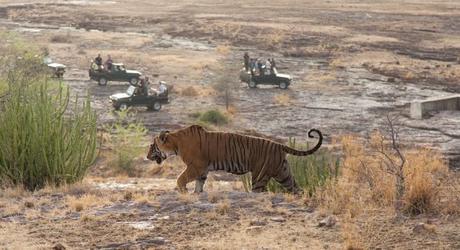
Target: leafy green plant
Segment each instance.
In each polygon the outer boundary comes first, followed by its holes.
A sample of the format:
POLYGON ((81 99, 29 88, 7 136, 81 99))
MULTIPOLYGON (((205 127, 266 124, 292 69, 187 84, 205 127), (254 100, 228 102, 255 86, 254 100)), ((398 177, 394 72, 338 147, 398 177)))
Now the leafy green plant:
MULTIPOLYGON (((312 195, 318 187, 322 186, 329 180, 338 176, 339 164, 339 159, 323 148, 312 155, 305 157, 301 157, 290 155, 286 156, 293 175, 298 186, 310 195, 312 195)), ((285 192, 284 188, 272 178, 268 184, 267 189, 271 192, 285 192)), ((245 190, 249 192, 252 188, 251 177, 250 173, 241 177, 245 190)), ((295 139, 290 138, 288 144, 289 146, 294 148, 305 149, 309 148, 308 144, 299 146, 296 143, 295 139)))
POLYGON ((129 110, 117 111, 118 117, 116 123, 106 126, 106 130, 110 133, 110 139, 109 143, 112 150, 112 158, 111 163, 117 170, 125 173, 131 176, 134 174, 134 167, 133 165, 134 159, 144 152, 145 148, 143 145, 143 141, 147 132, 147 130, 142 123, 134 122, 130 122, 129 110))

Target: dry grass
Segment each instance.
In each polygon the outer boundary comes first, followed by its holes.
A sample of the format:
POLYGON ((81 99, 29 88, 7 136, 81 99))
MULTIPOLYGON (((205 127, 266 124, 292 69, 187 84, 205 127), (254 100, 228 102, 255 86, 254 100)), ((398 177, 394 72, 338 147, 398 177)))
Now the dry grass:
POLYGON ((16 186, 14 187, 10 187, 2 189, 0 193, 0 198, 4 198, 9 199, 19 198, 30 197, 32 193, 31 192, 26 190, 21 186, 16 186))
POLYGON ((278 105, 285 106, 289 106, 292 102, 292 101, 291 97, 287 94, 283 93, 284 94, 279 94, 275 96, 274 95, 274 100, 278 105))
POLYGON ((193 86, 189 86, 185 88, 180 91, 180 94, 183 96, 187 96, 192 97, 200 95, 199 91, 193 86))
POLYGON ((223 56, 227 56, 231 51, 231 47, 228 45, 220 45, 216 47, 216 52, 221 55, 223 56))
POLYGON ((179 193, 178 196, 178 200, 185 203, 186 204, 190 204, 195 202, 198 201, 198 196, 187 193, 179 193))
POLYGON ((72 43, 72 42, 75 38, 71 36, 70 35, 70 34, 63 35, 61 34, 57 34, 59 35, 55 35, 50 38, 50 42, 53 43, 72 43))
MULTIPOLYGON (((396 162, 397 156, 382 140, 382 136, 377 133, 372 136, 368 142, 361 142, 357 137, 347 136, 342 139, 344 158, 342 164, 342 174, 337 181, 332 182, 316 194, 321 204, 335 214, 348 213, 353 217, 360 213, 363 207, 373 206, 391 208, 396 204, 396 177, 389 169, 384 157, 396 162)), ((426 149, 416 149, 409 151, 403 152, 406 162, 403 168, 405 191, 402 197, 403 211, 410 214, 431 213, 444 213, 446 206, 451 213, 459 210, 459 198, 452 193, 452 187, 456 186, 450 182, 454 179, 440 153, 426 149), (457 204, 453 208, 451 204, 457 204)))
POLYGON ((224 199, 220 201, 219 201, 218 205, 217 203, 216 212, 221 215, 227 214, 230 211, 231 205, 230 201, 228 199, 224 199))
POLYGON ((154 202, 155 198, 155 196, 144 192, 137 192, 133 194, 132 200, 140 204, 151 204, 154 202))
POLYGON ((66 202, 68 207, 77 212, 83 211, 83 210, 97 205, 101 206, 107 203, 107 200, 99 195, 89 194, 85 194, 84 196, 78 197, 72 196, 68 196, 66 202))
POLYGON ((221 194, 219 192, 211 191, 207 193, 207 198, 210 203, 216 203, 219 199, 221 194))
POLYGON ((360 250, 365 249, 364 245, 362 241, 362 238, 358 231, 358 230, 355 225, 349 222, 345 222, 342 226, 341 230, 342 232, 342 236, 344 240, 344 248, 347 250, 360 250))
MULTIPOLYGON (((324 214, 338 214, 342 219, 341 231, 345 249, 365 249, 376 243, 375 234, 382 226, 383 217, 394 218, 394 214, 403 214, 411 216, 423 213, 436 214, 458 214, 460 210, 460 183, 456 174, 449 171, 440 153, 426 149, 417 149, 401 151, 407 163, 403 164, 404 185, 405 189, 400 201, 397 200, 397 185, 396 177, 387 163, 392 161, 397 162, 398 156, 379 133, 375 133, 369 140, 362 140, 353 136, 344 136, 341 141, 344 156, 341 165, 341 174, 337 180, 331 180, 326 186, 316 193, 313 201, 318 202, 324 214)), ((429 225, 424 229, 428 232, 434 232, 437 227, 429 225)))

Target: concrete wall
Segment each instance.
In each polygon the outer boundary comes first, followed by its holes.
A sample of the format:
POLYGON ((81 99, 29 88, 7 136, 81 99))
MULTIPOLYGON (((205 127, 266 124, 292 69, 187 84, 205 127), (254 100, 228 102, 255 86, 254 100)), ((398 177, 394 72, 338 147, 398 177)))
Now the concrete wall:
POLYGON ((411 103, 410 108, 410 112, 411 118, 416 119, 422 119, 427 113, 431 111, 452 110, 460 110, 460 95, 455 95, 453 96, 437 98, 433 98, 421 101, 415 101, 411 103))

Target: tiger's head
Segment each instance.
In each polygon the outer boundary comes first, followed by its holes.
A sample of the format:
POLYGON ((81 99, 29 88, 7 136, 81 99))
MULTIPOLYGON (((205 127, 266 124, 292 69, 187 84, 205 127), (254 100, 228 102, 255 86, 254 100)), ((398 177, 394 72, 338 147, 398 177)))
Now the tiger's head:
POLYGON ((161 164, 161 162, 167 158, 166 155, 161 152, 158 147, 156 143, 155 142, 151 144, 150 145, 149 150, 147 155, 147 159, 152 160, 150 161, 155 161, 158 163, 156 164, 161 164))
POLYGON ((150 146, 147 156, 147 159, 158 162, 156 164, 160 164, 170 156, 173 155, 177 155, 178 151, 176 146, 171 139, 170 132, 168 131, 162 131, 158 136, 154 137, 153 142, 150 146))

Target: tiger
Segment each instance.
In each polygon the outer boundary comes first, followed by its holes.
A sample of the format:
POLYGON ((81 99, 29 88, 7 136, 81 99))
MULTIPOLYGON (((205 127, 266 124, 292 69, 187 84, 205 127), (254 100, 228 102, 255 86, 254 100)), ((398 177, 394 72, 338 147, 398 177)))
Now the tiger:
POLYGON ((289 192, 296 193, 302 192, 293 178, 286 156, 288 154, 299 156, 311 155, 321 147, 323 139, 322 133, 316 129, 308 130, 308 136, 314 139, 313 132, 319 137, 316 145, 311 149, 304 151, 297 150, 285 145, 268 139, 234 133, 209 131, 198 125, 193 125, 173 132, 167 131, 161 131, 158 136, 154 136, 146 158, 160 164, 170 156, 179 156, 187 166, 177 179, 177 187, 180 193, 187 192, 186 185, 190 182, 195 181, 195 193, 203 192, 203 188, 209 171, 215 171, 222 170, 237 175, 241 175, 251 172, 252 176, 252 192, 266 192, 269 180, 273 178, 289 192))

